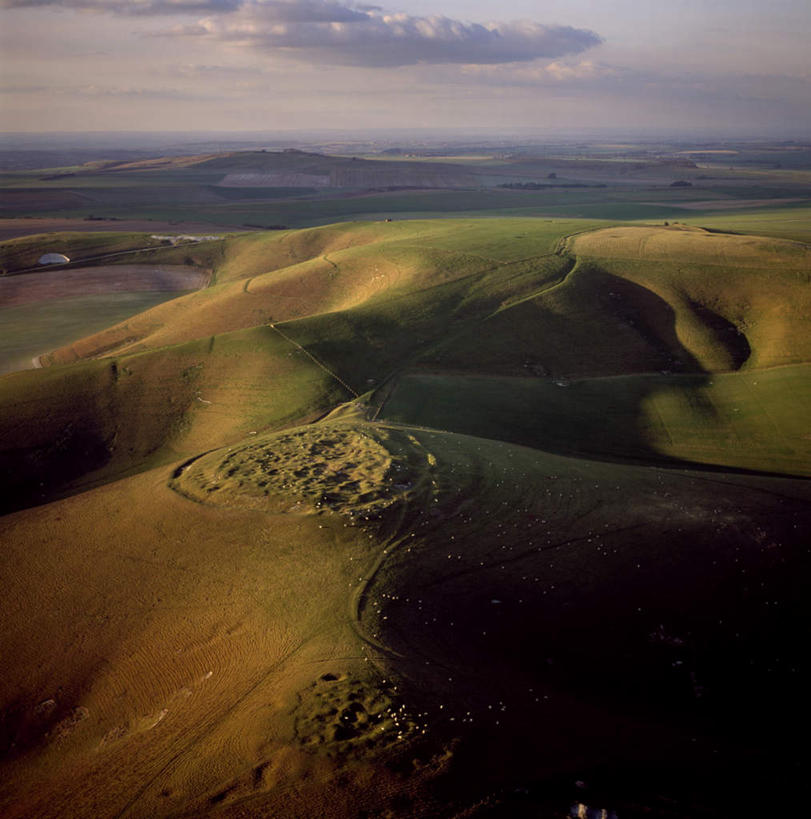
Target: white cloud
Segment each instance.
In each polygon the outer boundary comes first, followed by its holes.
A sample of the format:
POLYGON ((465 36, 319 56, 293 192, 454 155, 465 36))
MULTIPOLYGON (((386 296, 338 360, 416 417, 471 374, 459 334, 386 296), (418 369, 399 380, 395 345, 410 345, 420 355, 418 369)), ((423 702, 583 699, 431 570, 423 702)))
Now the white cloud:
POLYGON ((493 64, 530 61, 541 57, 554 58, 583 51, 601 42, 600 38, 591 31, 562 26, 548 26, 529 21, 481 24, 467 23, 441 16, 415 17, 404 14, 389 14, 375 9, 353 12, 352 18, 302 22, 294 19, 281 7, 295 4, 247 4, 232 15, 209 16, 194 26, 177 29, 178 33, 205 36, 235 45, 294 56, 298 53, 326 63, 365 66, 397 66, 421 64, 493 64))
POLYGON ((400 13, 389 13, 377 6, 348 4, 337 0, 0 0, 0 6, 8 8, 45 7, 106 12, 127 16, 208 15, 195 22, 178 25, 162 33, 177 36, 195 36, 303 60, 315 60, 325 64, 380 67, 425 64, 498 64, 530 61, 540 58, 552 59, 579 53, 600 43, 601 39, 590 30, 525 21, 469 23, 438 15, 421 17, 400 13))

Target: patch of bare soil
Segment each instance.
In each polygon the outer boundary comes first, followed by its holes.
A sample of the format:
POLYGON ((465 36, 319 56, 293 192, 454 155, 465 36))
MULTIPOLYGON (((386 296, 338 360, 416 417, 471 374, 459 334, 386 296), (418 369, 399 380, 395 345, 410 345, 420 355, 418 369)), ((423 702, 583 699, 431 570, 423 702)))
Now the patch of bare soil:
POLYGON ((116 292, 172 292, 199 289, 205 285, 209 274, 184 265, 162 265, 132 264, 58 270, 14 276, 0 277, 0 305, 9 306, 66 298, 116 292))

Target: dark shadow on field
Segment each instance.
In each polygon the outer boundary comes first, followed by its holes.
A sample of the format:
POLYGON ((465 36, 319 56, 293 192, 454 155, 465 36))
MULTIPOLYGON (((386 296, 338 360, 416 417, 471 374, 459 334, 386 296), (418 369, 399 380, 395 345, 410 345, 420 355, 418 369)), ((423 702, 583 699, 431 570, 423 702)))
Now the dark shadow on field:
POLYGON ((689 306, 699 317, 702 322, 715 337, 716 344, 727 351, 733 369, 738 370, 744 365, 751 355, 752 351, 746 336, 733 324, 725 318, 704 305, 691 301, 689 306))
POLYGON ((421 365, 426 368, 483 374, 563 377, 567 378, 668 371, 679 372, 702 372, 702 367, 679 341, 675 331, 675 315, 672 307, 658 295, 644 287, 606 272, 592 263, 584 263, 571 270, 565 281, 498 311, 445 341, 422 357, 421 365))
POLYGON ((616 809, 619 816, 712 817, 768 815, 768 801, 798 773, 798 759, 783 734, 805 698, 803 638, 809 603, 800 582, 807 559, 803 532, 811 522, 799 483, 752 477, 722 484, 709 478, 610 464, 588 464, 488 442, 413 430, 422 445, 437 456, 439 495, 411 505, 402 530, 409 538, 390 556, 368 592, 367 627, 391 652, 390 667, 423 694, 432 730, 463 738, 455 752, 447 788, 494 793, 495 802, 518 800, 511 811, 475 814, 485 816, 563 816, 573 802, 616 809))
MULTIPOLYGON (((651 425, 660 422, 648 416, 643 419, 640 406, 663 388, 662 378, 653 375, 572 381, 560 386, 555 380, 408 373, 401 378, 381 414, 381 419, 450 431, 518 444, 552 453, 595 460, 714 470, 759 473, 755 470, 700 464, 670 456, 653 447, 649 439, 651 425)), ((688 375, 668 378, 665 383, 672 385, 676 380, 687 389, 683 397, 694 413, 714 416, 714 407, 698 391, 706 382, 706 376, 688 375)))
POLYGON ((512 315, 512 310, 503 311, 492 325, 483 324, 476 337, 464 338, 469 351, 466 362, 458 359, 463 345, 456 342, 450 353, 433 356, 424 369, 411 369, 399 378, 379 414, 382 419, 507 441, 559 454, 630 462, 687 465, 663 454, 651 445, 651 440, 668 436, 662 422, 641 408, 664 387, 676 382, 686 387, 684 399, 693 415, 712 417, 716 410, 701 390, 710 376, 676 337, 674 309, 654 292, 594 268, 572 288, 572 294, 557 297, 557 305, 574 301, 588 306, 580 316, 555 310, 556 303, 540 298, 531 305, 517 307, 533 311, 528 315, 512 315), (594 378, 586 371, 594 362, 594 378))

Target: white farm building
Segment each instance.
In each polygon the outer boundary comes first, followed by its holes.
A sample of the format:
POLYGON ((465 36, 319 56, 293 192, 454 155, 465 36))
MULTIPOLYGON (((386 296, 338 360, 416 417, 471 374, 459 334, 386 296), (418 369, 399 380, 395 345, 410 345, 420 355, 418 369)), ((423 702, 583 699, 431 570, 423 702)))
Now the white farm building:
POLYGON ((39 258, 38 265, 61 264, 69 263, 70 259, 66 255, 55 253, 46 253, 39 258))

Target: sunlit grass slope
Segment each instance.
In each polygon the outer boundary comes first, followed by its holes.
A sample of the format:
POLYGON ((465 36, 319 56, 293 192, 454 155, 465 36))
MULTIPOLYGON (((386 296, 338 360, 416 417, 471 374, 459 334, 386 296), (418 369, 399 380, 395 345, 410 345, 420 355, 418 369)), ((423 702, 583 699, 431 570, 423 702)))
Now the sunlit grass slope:
POLYGON ((716 233, 678 227, 665 230, 657 228, 614 228, 575 238, 572 250, 581 258, 595 261, 606 271, 645 287, 670 304, 675 314, 675 331, 679 341, 704 370, 750 368, 811 360, 811 250, 807 244, 777 239, 716 233))
POLYGON ((193 454, 259 430, 315 419, 351 394, 307 356, 268 327, 261 326, 153 351, 77 363, 72 366, 14 373, 0 379, 0 401, 4 408, 0 422, 0 443, 6 474, 2 508, 49 499, 69 486, 113 478, 142 465, 193 454))
MULTIPOLYGON (((377 295, 394 296, 457 280, 468 279, 498 270, 505 283, 513 273, 556 264, 555 245, 561 235, 590 225, 579 222, 540 222, 533 220, 506 220, 497 222, 453 221, 444 222, 360 223, 278 234, 264 234, 228 239, 223 252, 223 261, 215 266, 215 286, 163 306, 54 354, 53 362, 64 362, 114 351, 142 350, 274 321, 274 323, 361 306, 377 295)), ((442 310, 436 310, 438 324, 443 321, 442 310)), ((537 281, 545 280, 542 270, 537 281)))
POLYGON ((211 287, 171 301, 42 358, 45 364, 77 362, 74 367, 18 375, 2 383, 4 410, 1 429, 10 469, 6 508, 26 498, 45 500, 88 473, 98 480, 158 459, 217 446, 245 432, 316 417, 339 401, 370 388, 426 345, 441 338, 451 323, 471 323, 507 299, 561 277, 571 262, 556 252, 561 232, 584 225, 544 223, 520 220, 501 223, 417 223, 338 226, 289 234, 268 234, 225 240, 211 287))

